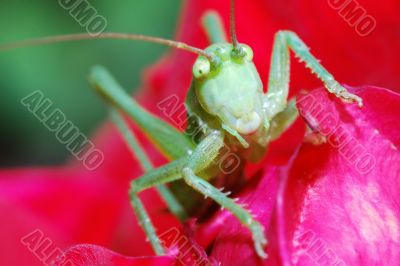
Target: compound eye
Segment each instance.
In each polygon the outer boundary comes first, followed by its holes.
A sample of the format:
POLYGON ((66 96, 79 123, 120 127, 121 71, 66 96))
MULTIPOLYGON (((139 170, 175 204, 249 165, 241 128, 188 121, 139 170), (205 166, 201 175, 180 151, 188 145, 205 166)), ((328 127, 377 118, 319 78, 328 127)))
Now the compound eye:
POLYGON ((198 58, 194 65, 193 70, 193 74, 196 79, 198 79, 202 78, 206 76, 210 73, 211 65, 208 59, 199 57, 201 58, 198 58))
POLYGON ((247 60, 252 61, 253 59, 254 54, 252 49, 247 45, 243 45, 242 43, 241 47, 246 55, 245 56, 245 57, 247 60))

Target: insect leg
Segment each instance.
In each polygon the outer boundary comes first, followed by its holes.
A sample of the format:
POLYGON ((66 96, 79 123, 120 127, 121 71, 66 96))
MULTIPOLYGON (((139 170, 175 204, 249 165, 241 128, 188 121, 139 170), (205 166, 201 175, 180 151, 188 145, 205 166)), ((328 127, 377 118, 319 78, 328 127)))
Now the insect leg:
POLYGON ((142 202, 136 193, 130 193, 130 201, 135 213, 136 217, 138 218, 138 222, 145 232, 148 240, 149 240, 156 255, 164 255, 164 248, 163 248, 159 239, 156 233, 155 228, 153 224, 150 219, 150 217, 145 208, 142 202))
POLYGON ((273 117, 278 113, 282 111, 286 106, 289 87, 290 75, 290 58, 289 49, 293 50, 296 56, 306 63, 306 66, 322 81, 329 92, 346 101, 355 101, 362 107, 362 98, 350 93, 334 79, 334 78, 319 62, 310 52, 308 47, 304 43, 296 34, 290 31, 279 31, 275 36, 269 79, 268 90, 265 100, 265 104, 269 118, 273 117))
POLYGON ((145 231, 153 247, 154 251, 158 254, 163 252, 160 241, 155 232, 154 227, 143 205, 138 197, 138 193, 146 189, 180 179, 183 177, 183 169, 189 168, 196 172, 200 172, 201 171, 211 164, 218 154, 219 149, 223 146, 223 139, 221 135, 212 133, 200 142, 193 153, 191 154, 171 162, 161 167, 149 171, 139 178, 132 181, 130 191, 131 201, 136 214, 139 218, 140 221, 143 221, 141 225, 145 231))
POLYGON ((264 233, 263 227, 259 222, 255 220, 252 214, 209 183, 195 174, 197 172, 202 170, 206 165, 210 165, 224 144, 223 139, 219 132, 215 132, 215 134, 211 134, 207 139, 203 140, 189 158, 188 163, 182 171, 184 181, 190 186, 205 196, 211 198, 224 208, 230 211, 233 215, 237 217, 244 226, 248 227, 252 234, 257 254, 265 259, 266 255, 263 248, 267 243, 264 233))
MULTIPOLYGON (((178 158, 184 156, 195 145, 176 129, 152 115, 144 109, 128 95, 105 69, 100 67, 94 68, 90 77, 90 81, 102 96, 114 107, 130 115, 139 126, 161 150, 170 158, 178 158)), ((164 252, 148 214, 138 196, 134 188, 141 186, 133 185, 130 194, 130 199, 136 215, 148 238, 156 254, 163 254, 164 252)), ((177 202, 171 193, 166 188, 160 185, 171 180, 169 179, 164 180, 161 178, 156 181, 151 179, 150 173, 150 182, 154 183, 169 206, 174 213, 182 213, 179 206, 175 204, 177 202)), ((164 174, 156 170, 150 172, 154 174, 158 173, 162 176, 164 174)), ((143 158, 143 153, 137 153, 139 160, 143 158)), ((181 176, 173 177, 179 179, 181 176)), ((149 167, 148 163, 145 167, 149 167)), ((168 169, 172 166, 167 166, 168 169)), ((134 144, 132 141, 130 144, 134 144)))
POLYGON ((275 115, 270 123, 270 136, 272 141, 276 139, 284 132, 288 129, 297 118, 299 114, 296 105, 296 101, 295 99, 291 99, 287 104, 286 108, 282 111, 276 115, 275 115))
POLYGON ((161 167, 149 171, 140 177, 131 182, 131 190, 137 193, 148 188, 174 181, 182 178, 182 170, 185 168, 190 168, 196 173, 200 172, 212 164, 217 156, 219 151, 224 144, 223 142, 223 138, 219 132, 215 131, 207 136, 200 142, 191 155, 187 155, 179 159, 173 161, 161 167))
POLYGON ((216 11, 207 11, 203 16, 202 21, 202 25, 207 35, 210 42, 211 43, 225 43, 227 42, 227 38, 221 17, 220 16, 216 11))
POLYGON ((191 150, 195 147, 195 144, 186 136, 175 128, 150 113, 143 108, 128 94, 121 87, 107 70, 102 67, 97 66, 92 69, 89 80, 93 86, 106 101, 114 107, 124 112, 130 116, 139 127, 157 147, 162 152, 169 158, 174 159, 183 157, 191 150))
POLYGON ((157 187, 163 184, 182 178, 181 170, 187 162, 187 157, 184 158, 179 159, 159 168, 155 169, 149 171, 139 178, 132 181, 131 180, 130 197, 131 204, 134 210, 139 222, 146 234, 156 254, 160 255, 164 254, 164 249, 161 244, 160 240, 157 235, 153 224, 150 219, 150 217, 144 207, 143 204, 138 196, 138 193, 148 188, 157 187))
MULTIPOLYGON (((128 127, 126 123, 120 114, 116 110, 112 108, 111 113, 111 118, 118 128, 121 134, 129 146, 134 155, 138 160, 144 172, 152 171, 154 167, 150 160, 143 149, 140 145, 134 134, 128 127)), ((155 187, 163 199, 166 203, 171 212, 181 220, 186 219, 187 215, 182 205, 178 201, 175 197, 165 185, 159 185, 155 187)), ((140 219, 140 216, 137 217, 140 219)))
POLYGON ((248 227, 252 234, 255 247, 257 254, 261 257, 266 258, 266 255, 264 251, 264 247, 267 243, 264 233, 264 229, 262 225, 257 221, 254 218, 250 212, 238 204, 232 199, 228 197, 209 183, 203 179, 195 175, 193 171, 189 168, 184 168, 184 179, 187 184, 205 196, 211 198, 224 208, 231 212, 235 216, 237 217, 244 226, 248 227))

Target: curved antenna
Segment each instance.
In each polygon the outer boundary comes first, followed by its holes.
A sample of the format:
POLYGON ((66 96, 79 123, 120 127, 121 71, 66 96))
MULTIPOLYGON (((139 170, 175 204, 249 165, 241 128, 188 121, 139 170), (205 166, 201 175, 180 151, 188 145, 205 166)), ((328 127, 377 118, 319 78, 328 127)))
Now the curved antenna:
POLYGON ((230 0, 230 32, 232 43, 235 49, 235 51, 238 47, 238 42, 236 34, 235 19, 235 0, 230 0))
POLYGON ((134 40, 147 42, 160 44, 194 53, 205 57, 212 62, 214 58, 210 54, 203 50, 186 44, 186 43, 155 37, 148 36, 135 34, 119 33, 114 33, 102 33, 98 35, 92 35, 85 33, 71 34, 40 38, 4 44, 0 45, 0 51, 3 51, 22 47, 39 45, 55 43, 72 41, 92 39, 113 39, 134 40))

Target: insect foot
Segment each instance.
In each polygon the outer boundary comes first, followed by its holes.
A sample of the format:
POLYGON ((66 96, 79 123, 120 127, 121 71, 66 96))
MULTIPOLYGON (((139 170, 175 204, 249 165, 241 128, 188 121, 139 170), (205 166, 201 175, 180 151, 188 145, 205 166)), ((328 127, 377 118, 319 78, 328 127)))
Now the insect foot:
POLYGON ((357 102, 358 106, 361 108, 363 105, 363 100, 358 96, 349 92, 348 90, 339 84, 336 80, 332 79, 326 85, 327 89, 341 99, 346 102, 357 102))
POLYGON ((255 249, 257 253, 261 258, 265 259, 269 256, 265 253, 264 248, 268 243, 267 239, 266 239, 264 231, 264 227, 258 222, 253 220, 250 225, 250 229, 252 233, 254 244, 255 249))

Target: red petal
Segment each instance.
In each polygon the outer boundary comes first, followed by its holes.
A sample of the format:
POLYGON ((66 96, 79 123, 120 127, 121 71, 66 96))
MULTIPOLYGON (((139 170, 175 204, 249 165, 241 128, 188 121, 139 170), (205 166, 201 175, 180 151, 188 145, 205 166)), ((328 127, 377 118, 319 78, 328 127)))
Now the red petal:
MULTIPOLYGON (((74 243, 93 243, 105 246, 130 255, 142 255, 153 254, 149 244, 145 241, 145 237, 135 218, 129 202, 128 191, 129 186, 122 187, 113 183, 112 179, 104 178, 100 172, 92 173, 66 168, 58 169, 33 169, 0 171, 0 201, 10 213, 25 213, 24 226, 19 228, 19 216, 10 215, 7 221, 2 221, 2 228, 9 228, 4 230, 3 241, 6 243, 15 241, 35 230, 40 229, 46 237, 50 238, 56 247, 65 248, 74 243)), ((162 232, 177 224, 177 220, 164 210, 164 205, 152 189, 141 195, 145 202, 152 202, 150 213, 158 229, 162 232)), ((19 261, 18 249, 14 250, 8 245, 4 250, 3 260, 8 258, 12 261, 19 261)))
POLYGON ((198 244, 194 238, 195 222, 194 219, 186 222, 183 227, 178 228, 176 227, 172 227, 166 231, 160 234, 164 248, 168 249, 170 255, 176 257, 182 265, 205 265, 209 266, 218 265, 213 259, 209 259, 204 249, 198 244))
POLYGON ((163 257, 128 257, 121 255, 109 250, 99 246, 91 245, 78 245, 73 247, 72 247, 63 253, 63 254, 55 264, 55 266, 59 265, 62 266, 98 266, 102 265, 107 266, 169 266, 176 265, 176 259, 167 256, 163 257))
MULTIPOLYGON (((396 33, 400 23, 400 18, 397 14, 400 10, 400 3, 395 0, 388 0, 381 3, 373 0, 330 1, 310 0, 305 2, 294 0, 275 1, 267 0, 266 4, 267 16, 270 20, 278 22, 279 29, 292 29, 300 35, 318 58, 322 60, 324 65, 339 81, 351 84, 364 85, 370 84, 385 87, 399 92, 400 83, 396 73, 400 66, 400 58, 396 48, 400 46, 400 36, 396 33), (334 2, 339 3, 347 2, 347 8, 359 3, 359 9, 364 11, 366 15, 372 16, 376 21, 376 28, 368 35, 362 38, 357 32, 354 26, 349 25, 348 21, 341 16, 340 9, 336 10, 331 7, 334 2)), ((304 69, 303 64, 296 64, 291 80, 295 88, 313 88, 318 84, 315 79, 310 77, 309 71, 304 69)))
POLYGON ((381 88, 365 87, 353 90, 364 99, 364 107, 360 109, 355 105, 345 104, 322 89, 313 92, 300 98, 298 105, 302 114, 311 127, 325 135, 327 142, 321 145, 304 144, 292 166, 284 188, 279 194, 278 218, 281 255, 284 261, 296 265, 308 265, 316 263, 334 265, 398 265, 400 258, 400 201, 398 195, 400 187, 400 177, 399 128, 397 124, 399 115, 400 95, 381 88))

